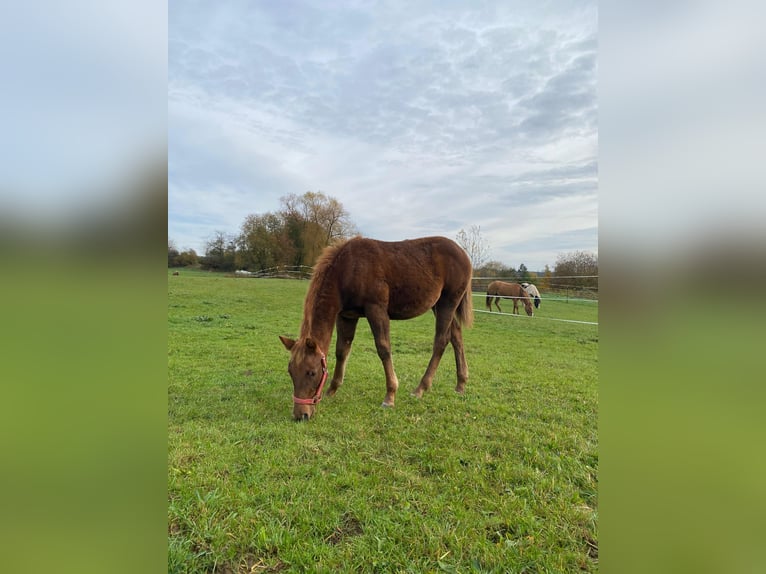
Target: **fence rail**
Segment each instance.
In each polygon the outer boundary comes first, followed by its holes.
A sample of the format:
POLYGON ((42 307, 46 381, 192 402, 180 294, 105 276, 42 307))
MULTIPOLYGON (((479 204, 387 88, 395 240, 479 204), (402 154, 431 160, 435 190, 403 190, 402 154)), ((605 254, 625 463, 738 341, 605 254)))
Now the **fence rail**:
MULTIPOLYGON (((544 299, 555 300, 567 300, 572 299, 598 301, 598 285, 582 285, 560 282, 561 279, 572 280, 585 280, 598 281, 598 275, 591 276, 577 276, 534 278, 528 282, 535 284, 544 299)), ((298 266, 277 266, 263 270, 256 271, 238 270, 234 272, 234 276, 252 278, 277 278, 310 279, 313 271, 312 267, 304 265, 298 266)), ((513 277, 472 277, 472 293, 479 293, 486 292, 489 283, 495 280, 511 282, 521 282, 513 277)))
POLYGON ((298 266, 277 266, 263 270, 253 272, 245 270, 238 270, 233 273, 236 277, 259 278, 280 278, 303 279, 309 279, 313 271, 312 267, 304 265, 298 266))

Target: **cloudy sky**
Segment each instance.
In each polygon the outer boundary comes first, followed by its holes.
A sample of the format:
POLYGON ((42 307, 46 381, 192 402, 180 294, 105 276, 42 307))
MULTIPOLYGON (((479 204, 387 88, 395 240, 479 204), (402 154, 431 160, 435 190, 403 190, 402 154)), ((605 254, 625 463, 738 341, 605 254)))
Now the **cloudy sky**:
POLYGON ((278 2, 173 2, 169 4, 168 63, 168 234, 178 247, 204 253, 205 241, 216 231, 236 233, 247 214, 278 211, 281 196, 317 190, 340 200, 363 235, 387 241, 430 235, 453 237, 461 230, 478 224, 490 248, 490 258, 517 267, 523 262, 531 271, 554 265, 558 254, 577 250, 598 251, 597 2, 446 1, 420 2, 345 2, 286 0, 278 2))

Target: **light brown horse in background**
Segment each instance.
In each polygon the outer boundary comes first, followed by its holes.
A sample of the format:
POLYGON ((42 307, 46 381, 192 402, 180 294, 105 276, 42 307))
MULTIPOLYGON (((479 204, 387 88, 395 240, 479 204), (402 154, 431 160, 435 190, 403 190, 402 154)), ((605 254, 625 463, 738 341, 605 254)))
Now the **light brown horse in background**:
POLYGON ((499 303, 500 298, 511 298, 513 302, 513 313, 518 315, 518 303, 520 299, 523 302, 527 315, 532 317, 533 313, 533 308, 529 295, 523 287, 517 283, 511 283, 500 281, 494 281, 489 284, 487 290, 486 305, 489 311, 492 311, 491 305, 493 297, 498 311, 502 312, 499 303))
POLYGON ((455 354, 457 378, 456 392, 462 393, 468 377, 461 328, 471 326, 473 319, 471 295, 471 262, 465 251, 453 241, 443 237, 431 237, 395 242, 386 242, 356 237, 343 243, 326 248, 316 263, 305 301, 303 318, 298 339, 278 337, 290 352, 288 370, 293 382, 293 416, 296 420, 309 419, 315 412, 328 373, 326 357, 334 328, 337 328, 335 356, 336 364, 328 393, 331 397, 343 382, 346 365, 359 317, 366 317, 373 334, 377 351, 385 372, 387 391, 382 406, 393 407, 399 383, 392 362, 389 321, 414 318, 432 309, 436 322, 432 355, 424 375, 412 394, 419 398, 431 387, 433 378, 447 343, 451 343, 455 354))

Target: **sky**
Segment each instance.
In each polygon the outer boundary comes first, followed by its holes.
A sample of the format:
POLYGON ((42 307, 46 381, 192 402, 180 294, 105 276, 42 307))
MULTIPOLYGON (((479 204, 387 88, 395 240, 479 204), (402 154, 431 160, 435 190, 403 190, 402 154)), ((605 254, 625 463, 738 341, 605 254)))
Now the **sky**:
POLYGON ((279 211, 281 197, 318 190, 340 201, 363 236, 389 241, 432 235, 454 236, 477 225, 489 248, 489 259, 534 270, 554 266, 558 255, 580 250, 598 253, 597 2, 447 1, 428 2, 235 1, 169 3, 168 12, 168 237, 180 248, 204 253, 206 241, 217 231, 236 234, 247 215, 279 211))

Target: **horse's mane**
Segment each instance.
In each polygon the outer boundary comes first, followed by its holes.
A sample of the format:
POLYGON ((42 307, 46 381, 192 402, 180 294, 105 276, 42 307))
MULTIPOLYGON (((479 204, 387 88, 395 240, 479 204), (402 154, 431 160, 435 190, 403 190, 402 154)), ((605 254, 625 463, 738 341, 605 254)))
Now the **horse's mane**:
POLYGON ((301 332, 301 336, 309 335, 311 331, 312 310, 316 308, 319 300, 327 295, 323 290, 324 283, 329 274, 338 253, 349 240, 344 240, 325 247, 315 263, 312 274, 304 305, 304 314, 301 332))

